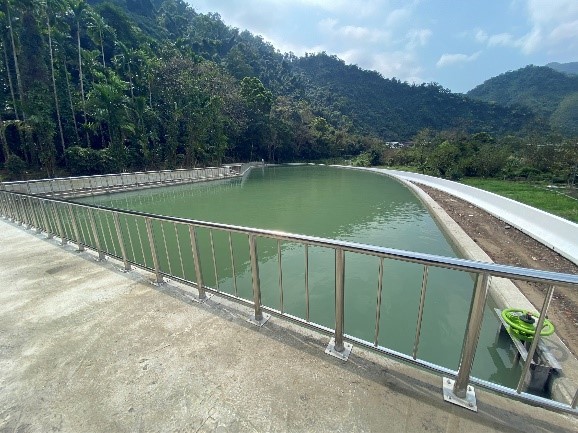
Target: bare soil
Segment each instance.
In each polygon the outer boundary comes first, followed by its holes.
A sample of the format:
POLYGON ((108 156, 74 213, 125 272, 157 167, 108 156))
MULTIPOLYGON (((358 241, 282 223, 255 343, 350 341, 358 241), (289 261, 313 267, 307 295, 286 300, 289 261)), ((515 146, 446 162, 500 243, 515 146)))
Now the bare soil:
MULTIPOLYGON (((542 270, 574 274, 578 274, 578 266, 571 262, 537 241, 473 205, 436 189, 420 185, 422 189, 432 197, 491 258, 496 263, 542 270)), ((578 355, 578 291, 567 288, 556 288, 548 314, 549 319, 555 324, 557 333, 574 355, 578 355)), ((547 285, 512 281, 535 307, 539 311, 542 306, 547 289, 547 285)))

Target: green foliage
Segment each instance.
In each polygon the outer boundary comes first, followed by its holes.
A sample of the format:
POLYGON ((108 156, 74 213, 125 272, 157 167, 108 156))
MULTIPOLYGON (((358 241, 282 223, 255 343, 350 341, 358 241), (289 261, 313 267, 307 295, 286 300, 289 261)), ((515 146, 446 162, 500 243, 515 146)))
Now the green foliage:
POLYGON ((536 183, 490 179, 469 178, 462 180, 465 184, 489 191, 512 199, 518 201, 578 223, 578 209, 576 198, 572 197, 568 194, 572 191, 558 188, 552 188, 543 183, 536 183))
POLYGON ((369 152, 364 152, 359 155, 353 159, 352 158, 351 164, 352 166, 359 167, 369 167, 375 165, 377 165, 379 159, 375 158, 375 155, 369 152))
POLYGON ((573 116, 575 100, 572 96, 578 92, 578 75, 568 75, 557 71, 549 67, 528 66, 521 69, 505 73, 490 79, 467 93, 468 96, 482 101, 508 106, 526 107, 544 119, 549 119, 552 115, 552 124, 562 132, 569 135, 575 135, 578 128, 578 116, 573 116))
POLYGON ((89 148, 85 148, 77 146, 73 146, 66 150, 66 157, 68 165, 68 168, 72 175, 89 175, 104 174, 118 172, 117 160, 116 160, 108 149, 97 150, 89 148))
MULTIPOLYGON (((558 177, 567 176, 569 166, 552 159, 560 152, 538 146, 529 150, 518 137, 545 126, 527 110, 507 108, 471 100, 434 84, 411 85, 364 70, 323 53, 298 58, 291 53, 282 54, 259 36, 227 26, 218 14, 199 14, 185 0, 4 0, 0 13, 0 22, 7 30, 0 40, 3 55, 0 67, 2 161, 14 154, 32 172, 44 171, 48 177, 64 170, 77 175, 129 170, 176 168, 252 159, 276 162, 329 159, 353 159, 357 165, 412 164, 421 171, 455 179, 463 175, 492 176, 501 175, 510 152, 516 152, 522 166, 508 170, 509 176, 528 166, 542 175, 549 170, 558 177), (414 147, 388 148, 387 141, 408 141, 413 138, 414 147), (506 134, 510 136, 508 143, 499 141, 506 134)), ((573 113, 571 100, 551 118, 561 125, 573 113)))
POLYGON ((556 110, 552 113, 551 122, 554 128, 569 136, 578 137, 578 91, 567 96, 561 101, 556 110))
POLYGON ((332 124, 341 125, 351 122, 356 132, 381 138, 383 140, 407 141, 421 130, 427 128, 437 131, 458 128, 471 132, 486 131, 496 134, 502 134, 507 131, 519 131, 530 127, 534 117, 528 110, 520 109, 512 110, 504 107, 471 100, 463 95, 455 94, 435 83, 416 85, 401 82, 396 79, 385 79, 377 72, 364 70, 354 65, 346 65, 344 61, 334 56, 321 53, 297 59, 292 63, 297 71, 307 78, 305 94, 317 111, 322 112, 325 118, 332 124))
POLYGON ((6 180, 20 180, 22 179, 27 167, 26 163, 19 157, 15 155, 9 155, 7 160, 4 165, 4 167, 7 173, 7 177, 6 180))

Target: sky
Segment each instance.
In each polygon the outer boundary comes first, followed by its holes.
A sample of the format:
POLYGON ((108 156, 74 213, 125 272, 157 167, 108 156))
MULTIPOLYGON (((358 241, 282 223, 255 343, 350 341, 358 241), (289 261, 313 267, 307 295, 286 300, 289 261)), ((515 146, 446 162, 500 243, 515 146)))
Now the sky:
POLYGON ((454 92, 466 92, 493 76, 531 64, 541 66, 551 62, 578 62, 578 0, 297 0, 186 0, 198 13, 217 12, 227 25, 260 35, 282 53, 291 52, 299 56, 323 51, 364 69, 375 70, 387 78, 394 78, 411 83, 435 82, 454 92))

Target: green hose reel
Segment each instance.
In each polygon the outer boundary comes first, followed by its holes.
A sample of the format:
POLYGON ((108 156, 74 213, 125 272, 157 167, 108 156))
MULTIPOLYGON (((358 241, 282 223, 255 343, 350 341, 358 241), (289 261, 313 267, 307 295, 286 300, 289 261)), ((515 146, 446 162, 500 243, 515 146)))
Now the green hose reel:
MULTIPOLYGON (((539 317, 539 313, 532 313, 526 310, 513 308, 510 308, 502 310, 501 315, 503 319, 508 326, 508 332, 514 337, 522 341, 532 341, 537 331, 536 327, 539 317)), ((540 332, 540 336, 548 336, 553 334, 555 330, 554 326, 548 319, 544 319, 543 327, 540 332)))

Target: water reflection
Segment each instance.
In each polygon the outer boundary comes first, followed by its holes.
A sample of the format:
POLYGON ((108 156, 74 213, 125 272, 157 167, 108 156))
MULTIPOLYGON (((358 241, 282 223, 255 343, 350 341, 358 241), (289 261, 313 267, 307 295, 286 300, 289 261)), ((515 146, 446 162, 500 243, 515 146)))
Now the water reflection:
MULTIPOLYGON (((270 229, 455 257, 454 250, 420 201, 404 186, 388 178, 365 172, 324 167, 298 166, 253 170, 247 178, 175 186, 84 199, 90 203, 112 207, 235 225, 270 229)), ((257 239, 263 304, 303 318, 307 315, 306 286, 309 290, 309 314, 312 321, 330 327, 334 325, 335 258, 333 250, 309 246, 307 282, 304 245, 257 239), (282 251, 283 275, 279 274, 278 249, 282 251), (280 291, 280 278, 284 288, 283 298, 280 291)), ((456 369, 459 358, 473 286, 473 277, 466 273, 430 268, 418 356, 422 359, 456 369)), ((420 265, 384 260, 383 293, 379 322, 380 333, 378 344, 410 355, 413 347, 423 269, 420 265)), ((250 263, 247 236, 238 234, 232 235, 200 228, 197 233, 205 284, 252 300, 250 263)), ((346 289, 345 332, 373 342, 375 330, 379 259, 358 254, 346 253, 346 289)), ((162 270, 195 281, 187 229, 183 226, 173 227, 171 222, 154 226, 162 270)), ((482 379, 494 376, 507 378, 510 365, 500 365, 495 353, 485 348, 494 347, 495 322, 488 308, 480 341, 483 352, 477 354, 475 372, 482 379)), ((138 240, 144 228, 126 223, 128 236, 138 240)))

